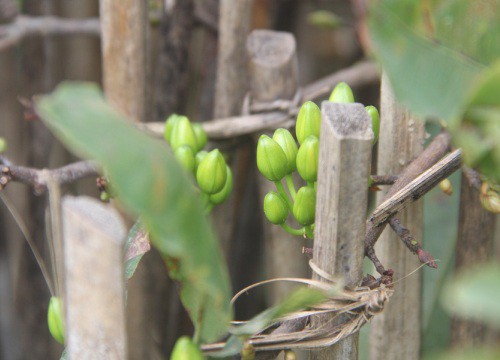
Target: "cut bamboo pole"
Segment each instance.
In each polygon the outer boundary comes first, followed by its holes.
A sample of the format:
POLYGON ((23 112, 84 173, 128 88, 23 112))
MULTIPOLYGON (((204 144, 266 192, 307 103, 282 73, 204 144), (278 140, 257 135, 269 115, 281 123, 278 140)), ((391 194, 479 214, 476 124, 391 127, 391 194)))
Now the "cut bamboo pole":
POLYGON ((126 233, 125 227, 117 211, 95 199, 84 197, 65 197, 62 202, 64 251, 66 335, 67 351, 70 359, 127 359, 127 353, 125 323, 125 286, 123 256, 123 249, 126 233))
MULTIPOLYGON (((479 179, 469 179, 464 173, 461 180, 460 203, 455 263, 455 271, 459 273, 492 259, 494 255, 494 240, 496 215, 485 210, 480 203, 479 195, 480 191, 470 183, 475 180, 479 183, 474 185, 479 187, 481 183, 479 179)), ((453 348, 465 348, 469 346, 476 347, 487 344, 490 340, 491 330, 485 325, 475 321, 453 318, 451 328, 451 340, 453 348)))
POLYGON ((102 36, 103 74, 103 84, 106 96, 109 102, 115 106, 117 110, 136 121, 146 118, 146 54, 147 48, 146 44, 147 18, 147 2, 140 0, 100 0, 100 16, 102 36))
MULTIPOLYGON (((419 356, 421 332, 421 272, 417 272, 403 281, 398 282, 395 286, 395 292, 383 313, 373 319, 370 337, 370 358, 374 360, 382 359, 386 360, 399 359, 417 360, 419 356)), ((388 79, 385 73, 382 77, 381 90, 381 126, 378 144, 378 174, 398 174, 422 151, 425 133, 423 122, 416 119, 396 102, 388 79)), ((385 229, 378 241, 375 249, 381 262, 394 270, 396 279, 401 278, 418 268, 420 264, 418 258, 406 249, 403 243, 391 229, 385 229)), ((412 233, 419 242, 422 238, 422 202, 417 202, 408 206, 406 210, 398 213, 398 218, 412 233)), ((377 201, 381 202, 388 190, 383 190, 378 194, 377 201)))
MULTIPOLYGON (((279 99, 292 99, 297 89, 297 82, 298 68, 295 38, 289 33, 264 30, 255 30, 250 35, 247 42, 247 49, 248 53, 251 96, 254 101, 271 101, 279 99)), ((281 227, 271 224, 264 219, 264 242, 267 273, 266 277, 272 278, 281 277, 308 277, 307 259, 302 253, 302 248, 305 244, 303 240, 298 237, 286 233, 281 227)), ((291 290, 290 284, 282 283, 275 286, 271 289, 270 299, 272 303, 283 300, 291 290)), ((274 184, 258 174, 259 197, 261 202, 269 191, 275 190, 274 184)), ((262 207, 258 210, 263 214, 262 207)))
POLYGON ((230 0, 221 0, 219 7, 219 41, 217 65, 216 86, 216 92, 214 114, 215 118, 226 117, 239 114, 241 110, 243 99, 246 94, 248 77, 246 69, 247 60, 245 46, 245 42, 250 30, 251 13, 253 0, 242 0, 238 1, 230 0))
MULTIPOLYGON (((226 0, 221 0, 219 4, 219 21, 217 66, 216 75, 214 113, 215 117, 229 117, 241 114, 243 101, 248 89, 247 55, 245 45, 250 29, 253 0, 242 0, 238 1, 226 0)), ((217 234, 227 258, 229 254, 242 252, 234 248, 236 244, 231 244, 235 228, 235 214, 241 212, 240 205, 237 200, 243 197, 243 193, 249 190, 244 186, 246 182, 240 180, 246 178, 249 171, 248 156, 245 156, 245 149, 237 149, 231 156, 229 160, 235 179, 234 193, 228 201, 214 209, 212 216, 217 234)), ((235 274, 236 278, 240 274, 235 274)))
MULTIPOLYGON (((365 225, 368 196, 367 180, 370 173, 373 133, 371 129, 371 119, 361 104, 338 104, 323 101, 319 164, 313 258, 315 265, 325 272, 343 280, 348 287, 358 286, 362 278, 362 266, 364 255, 364 247, 365 225)), ((324 360, 329 359, 358 359, 358 335, 354 334, 329 348, 310 352, 310 359, 324 360)), ((313 319, 313 326, 326 326, 331 319, 327 316, 313 319)), ((312 278, 323 281, 330 281, 315 272, 312 278)))
MULTIPOLYGON (((146 62, 148 18, 148 2, 143 0, 100 0, 101 39, 103 84, 106 98, 114 107, 128 118, 135 122, 146 119, 147 111, 147 102, 146 97, 148 93, 146 79, 147 75, 146 62)), ((159 289, 164 289, 166 282, 165 275, 161 271, 153 271, 157 257, 145 257, 133 278, 128 284, 127 329, 130 358, 152 358, 155 351, 157 342, 153 338, 153 333, 157 332, 158 326, 155 320, 164 318, 166 306, 153 310, 159 289)), ((162 269, 161 265, 155 267, 162 269)))

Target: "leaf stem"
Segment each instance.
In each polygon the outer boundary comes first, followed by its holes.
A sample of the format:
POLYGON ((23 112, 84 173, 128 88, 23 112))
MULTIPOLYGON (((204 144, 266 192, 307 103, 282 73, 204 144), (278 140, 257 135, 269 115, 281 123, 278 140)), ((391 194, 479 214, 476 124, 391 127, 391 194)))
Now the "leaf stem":
POLYGON ((293 235, 300 236, 302 236, 303 235, 305 230, 304 228, 296 229, 291 227, 285 223, 284 223, 280 225, 284 230, 293 235))
POLYGON ((275 181, 274 183, 279 193, 285 200, 286 201, 290 211, 294 210, 293 209, 293 205, 282 184, 281 181, 275 181))
POLYGON ((304 228, 305 230, 305 234, 306 234, 308 238, 313 239, 314 239, 314 234, 312 228, 312 227, 310 224, 309 226, 305 226, 304 228))
POLYGON ((296 195, 296 191, 291 174, 287 174, 285 177, 287 187, 291 195, 293 201, 295 201, 296 195))

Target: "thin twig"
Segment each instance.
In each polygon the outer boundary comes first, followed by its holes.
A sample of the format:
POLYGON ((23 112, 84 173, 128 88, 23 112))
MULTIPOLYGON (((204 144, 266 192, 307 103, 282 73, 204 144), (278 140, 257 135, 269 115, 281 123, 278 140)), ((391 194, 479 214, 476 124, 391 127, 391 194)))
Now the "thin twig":
POLYGON ((29 36, 38 35, 42 36, 53 35, 65 35, 82 34, 100 36, 100 26, 98 18, 78 19, 67 19, 51 16, 43 16, 35 17, 20 15, 12 22, 6 25, 0 26, 0 51, 4 50, 17 44, 25 38, 29 36))
POLYGON ((430 267, 434 268, 438 267, 432 255, 422 248, 420 243, 416 240, 408 229, 404 227, 396 217, 393 217, 389 222, 391 227, 400 238, 406 246, 412 253, 417 255, 421 263, 425 264, 430 267))
POLYGON ((50 177, 59 185, 64 185, 83 178, 99 176, 100 169, 96 162, 92 161, 80 161, 58 168, 50 170, 44 169, 38 169, 14 165, 4 156, 0 156, 1 171, 0 176, 0 189, 4 188, 11 181, 24 183, 33 187, 36 194, 42 194, 47 189, 46 176, 46 171, 50 172, 50 177))
POLYGON ((367 222, 365 241, 365 254, 374 264, 378 272, 383 275, 386 270, 376 256, 373 248, 375 244, 390 218, 407 205, 421 197, 440 181, 452 173, 459 168, 461 158, 459 149, 445 158, 445 164, 441 163, 437 169, 432 166, 449 150, 451 141, 450 135, 446 133, 442 133, 435 137, 429 146, 411 163, 407 166, 399 176, 397 180, 389 190, 383 203, 372 213, 367 222), (412 183, 417 176, 420 180, 416 183, 412 183), (404 193, 398 192, 404 188, 404 193), (411 186, 406 186, 411 183, 411 186))
POLYGON ((393 185, 399 177, 395 175, 371 175, 371 186, 386 185, 393 185))
MULTIPOLYGON (((301 94, 301 98, 293 101, 285 100, 279 100, 269 103, 256 103, 251 106, 251 111, 268 111, 257 114, 238 116, 212 120, 201 123, 209 138, 214 139, 226 139, 260 132, 281 127, 290 128, 295 125, 294 117, 298 113, 299 109, 296 104, 328 95, 336 84, 343 81, 347 82, 353 87, 361 87, 379 80, 380 76, 374 63, 369 61, 363 61, 349 67, 334 73, 310 84, 300 89, 298 93, 301 94)), ((152 122, 138 124, 139 128, 155 136, 159 137, 163 136, 164 122, 152 122)))

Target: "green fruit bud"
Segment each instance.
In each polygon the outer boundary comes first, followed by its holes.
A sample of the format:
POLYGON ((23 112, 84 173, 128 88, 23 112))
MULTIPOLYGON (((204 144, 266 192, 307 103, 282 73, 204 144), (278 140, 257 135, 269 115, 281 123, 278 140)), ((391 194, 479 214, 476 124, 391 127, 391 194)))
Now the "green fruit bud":
POLYGON ((182 145, 175 150, 174 154, 176 158, 185 169, 189 172, 193 172, 195 168, 195 155, 194 157, 193 151, 190 146, 184 145, 182 145))
POLYGON ((205 156, 198 166, 196 174, 196 178, 199 186, 202 191, 207 194, 216 194, 222 190, 226 182, 227 177, 225 160, 218 149, 214 149, 205 156))
POLYGON ((63 309, 61 299, 58 297, 52 296, 50 300, 48 309, 47 318, 49 330, 54 339, 61 344, 64 344, 65 339, 64 328, 63 315, 62 313, 63 309))
POLYGON ((443 179, 439 184, 440 189, 446 194, 449 196, 451 196, 453 192, 453 188, 451 183, 449 179, 443 179))
POLYGON ((318 169, 319 151, 319 143, 318 139, 314 136, 309 136, 303 143, 300 147, 297 154, 296 162, 298 171, 300 175, 304 180, 308 181, 313 182, 317 180, 318 169))
POLYGON ((354 97, 351 89, 347 83, 343 82, 341 82, 336 85, 331 94, 329 98, 329 101, 336 103, 354 103, 354 97))
POLYGON ((184 116, 180 116, 175 122, 172 131, 170 139, 170 145, 174 151, 178 149, 181 146, 185 145, 190 146, 194 152, 197 148, 197 144, 195 134, 190 122, 188 118, 184 116))
POLYGON ((281 128, 276 130, 273 136, 273 140, 277 142, 285 153, 287 160, 287 174, 289 174, 296 170, 296 159, 298 148, 296 143, 291 133, 285 129, 281 128))
POLYGON ((107 191, 101 191, 100 194, 100 199, 102 202, 106 202, 106 203, 110 201, 111 197, 107 191))
POLYGON ((318 106, 312 101, 308 101, 301 106, 299 113, 297 117, 296 126, 296 134, 299 144, 302 144, 303 142, 308 136, 313 135, 319 138, 320 134, 321 118, 321 112, 318 106))
POLYGON ((380 123, 380 119, 378 110, 373 106, 370 105, 365 107, 366 110, 370 116, 372 121, 372 130, 374 134, 374 138, 373 143, 374 145, 376 143, 379 135, 380 123))
POLYGON ((270 181, 279 181, 287 174, 287 158, 284 152, 278 143, 266 135, 261 135, 258 142, 257 151, 257 165, 260 172, 270 181))
POLYGON ((226 181, 224 186, 222 190, 219 192, 215 194, 210 195, 209 199, 212 204, 217 205, 218 205, 224 202, 230 196, 233 186, 233 179, 231 169, 226 164, 226 181))
POLYGON ((195 164, 196 170, 203 159, 208 153, 207 151, 203 150, 197 153, 195 157, 195 164))
POLYGON ((170 140, 173 129, 176 122, 180 117, 178 114, 171 114, 167 119, 165 123, 164 132, 164 138, 170 145, 170 140))
POLYGON ((300 188, 296 196, 293 208, 293 214, 298 223, 304 226, 307 226, 313 224, 315 219, 316 193, 315 188, 305 186, 300 188))
POLYGON ((276 225, 283 224, 286 220, 288 216, 289 212, 285 199, 279 194, 276 192, 272 191, 267 193, 264 199, 264 211, 265 215, 269 222, 276 225))
POLYGON ((295 360, 297 359, 296 354, 293 350, 288 350, 286 351, 285 352, 285 360, 295 360))
POLYGON ((0 154, 6 151, 7 149, 7 144, 6 140, 2 137, 0 137, 0 154))
POLYGON ((203 149, 207 143, 208 140, 207 135, 205 131, 200 123, 194 123, 192 126, 195 136, 198 148, 195 150, 199 151, 203 149))
POLYGON ((176 342, 172 351, 171 355, 170 360, 203 360, 204 357, 201 351, 198 347, 190 338, 186 336, 181 336, 176 342))

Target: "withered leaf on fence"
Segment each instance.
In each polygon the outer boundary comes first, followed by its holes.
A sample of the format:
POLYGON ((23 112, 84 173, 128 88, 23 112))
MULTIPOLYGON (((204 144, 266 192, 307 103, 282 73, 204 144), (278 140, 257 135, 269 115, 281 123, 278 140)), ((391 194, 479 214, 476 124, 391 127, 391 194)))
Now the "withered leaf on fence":
POLYGON ((125 277, 128 281, 132 277, 138 265, 144 254, 148 252, 151 247, 149 237, 147 232, 139 220, 132 227, 128 233, 125 247, 125 253, 124 257, 125 265, 125 277))
POLYGON ((201 202, 192 185, 192 181, 176 161, 166 145, 161 141, 150 138, 135 128, 105 102, 103 95, 96 85, 77 83, 66 83, 59 86, 53 94, 36 99, 36 110, 48 126, 68 148, 81 157, 96 159, 107 172, 120 200, 134 214, 140 216, 145 227, 149 231, 153 245, 159 250, 166 262, 171 267, 170 276, 178 282, 182 301, 204 341, 213 341, 226 331, 231 318, 229 277, 217 241, 205 216, 201 202))

